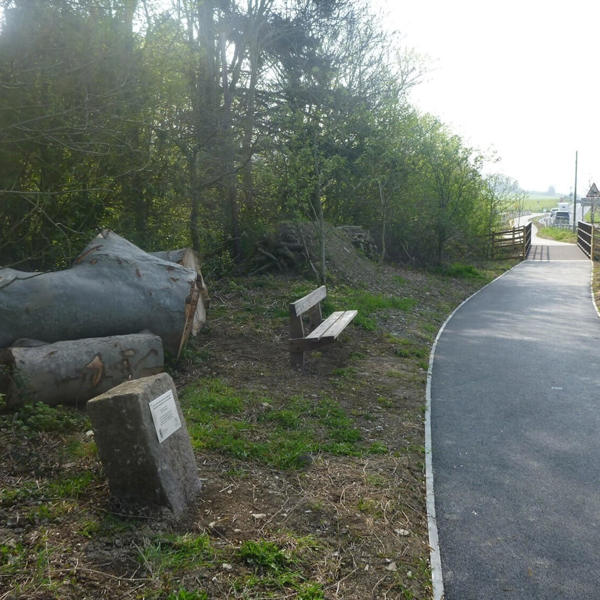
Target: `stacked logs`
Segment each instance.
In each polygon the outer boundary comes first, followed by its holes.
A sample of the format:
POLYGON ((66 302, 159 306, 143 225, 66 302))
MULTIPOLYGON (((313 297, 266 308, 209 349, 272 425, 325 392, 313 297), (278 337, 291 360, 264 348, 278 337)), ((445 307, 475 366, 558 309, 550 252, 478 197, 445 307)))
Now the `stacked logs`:
POLYGON ((195 335, 205 322, 208 296, 195 254, 190 249, 150 254, 109 230, 104 230, 80 253, 69 270, 45 273, 28 273, 0 267, 0 393, 6 394, 10 406, 32 400, 50 403, 82 403, 125 380, 154 374, 163 370, 164 352, 178 358, 190 334, 195 335))

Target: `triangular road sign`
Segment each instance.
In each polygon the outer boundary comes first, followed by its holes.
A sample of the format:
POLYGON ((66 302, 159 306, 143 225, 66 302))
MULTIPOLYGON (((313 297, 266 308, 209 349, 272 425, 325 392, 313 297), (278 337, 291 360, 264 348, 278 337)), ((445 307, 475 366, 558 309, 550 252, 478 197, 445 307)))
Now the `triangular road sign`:
POLYGON ((600 192, 597 187, 595 183, 593 183, 590 188, 586 196, 586 197, 590 198, 591 197, 596 197, 600 196, 600 192))

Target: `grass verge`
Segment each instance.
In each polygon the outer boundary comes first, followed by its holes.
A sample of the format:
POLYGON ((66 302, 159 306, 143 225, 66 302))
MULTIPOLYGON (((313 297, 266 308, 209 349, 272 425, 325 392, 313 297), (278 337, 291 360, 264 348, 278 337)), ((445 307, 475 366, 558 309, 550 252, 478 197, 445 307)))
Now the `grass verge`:
POLYGON ((332 348, 309 355, 305 371, 291 369, 287 349, 287 304, 316 287, 312 282, 293 277, 267 276, 219 281, 210 288, 213 299, 208 324, 173 371, 204 486, 197 506, 186 520, 174 524, 146 511, 128 512, 112 504, 85 413, 72 409, 35 404, 0 416, 0 596, 70 600, 101 597, 177 600, 297 598, 301 600, 383 598, 430 598, 431 592, 424 487, 423 419, 427 356, 440 324, 459 302, 511 265, 491 263, 476 266, 458 264, 433 272, 382 268, 368 286, 331 285, 324 311, 357 308, 360 315, 332 348))
POLYGON ((557 241, 568 243, 577 243, 577 234, 570 229, 565 229, 554 227, 544 227, 538 225, 537 233, 537 237, 545 239, 551 239, 557 241))

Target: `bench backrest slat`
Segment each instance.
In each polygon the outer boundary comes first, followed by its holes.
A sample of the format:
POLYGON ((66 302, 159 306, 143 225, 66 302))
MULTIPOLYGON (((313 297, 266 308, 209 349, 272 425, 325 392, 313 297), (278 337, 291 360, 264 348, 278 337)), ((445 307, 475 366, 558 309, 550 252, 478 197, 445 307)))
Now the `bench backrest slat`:
POLYGON ((290 304, 290 313, 293 314, 297 317, 303 314, 320 302, 326 297, 326 286, 321 286, 302 298, 290 304))

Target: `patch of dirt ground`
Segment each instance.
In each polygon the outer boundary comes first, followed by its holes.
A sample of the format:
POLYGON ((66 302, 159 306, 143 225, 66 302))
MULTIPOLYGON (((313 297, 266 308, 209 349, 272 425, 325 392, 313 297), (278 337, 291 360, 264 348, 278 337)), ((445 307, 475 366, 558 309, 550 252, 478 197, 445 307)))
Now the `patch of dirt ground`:
POLYGON ((325 310, 358 308, 359 316, 334 345, 309 355, 304 371, 291 368, 288 350, 288 304, 317 286, 311 281, 286 275, 230 279, 209 283, 212 298, 208 325, 188 346, 180 363, 172 368, 203 481, 202 496, 187 518, 176 524, 160 511, 130 510, 112 503, 85 414, 74 410, 34 407, 3 415, 0 422, 0 599, 150 598, 154 599, 297 598, 304 599, 431 598, 424 478, 424 415, 426 375, 431 344, 447 313, 504 266, 496 265, 467 276, 373 267, 367 289, 346 278, 331 283, 325 310))

